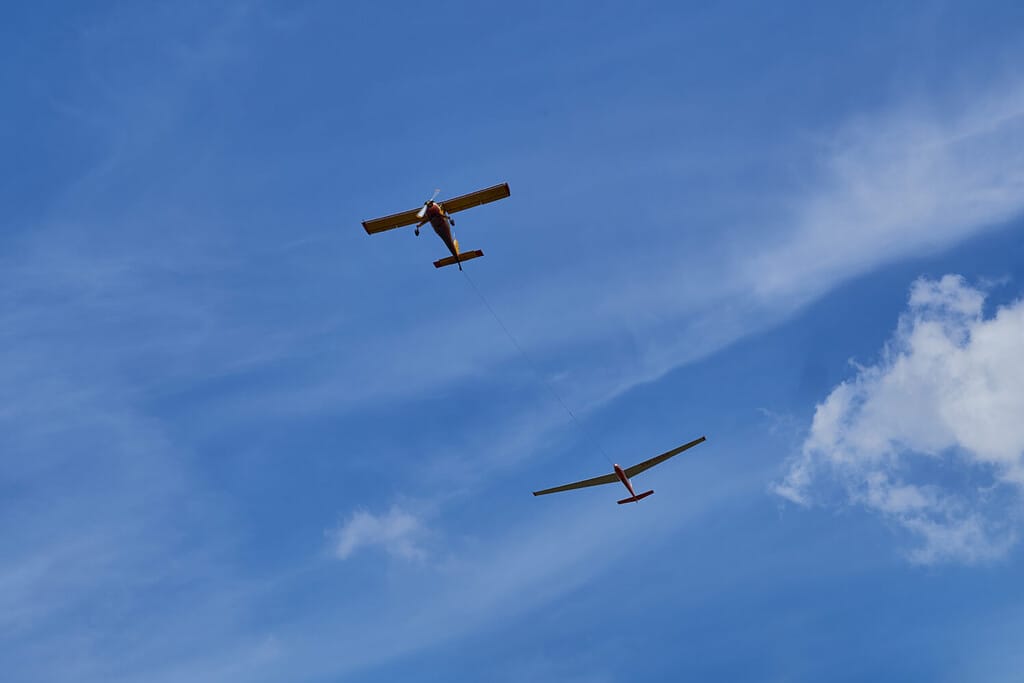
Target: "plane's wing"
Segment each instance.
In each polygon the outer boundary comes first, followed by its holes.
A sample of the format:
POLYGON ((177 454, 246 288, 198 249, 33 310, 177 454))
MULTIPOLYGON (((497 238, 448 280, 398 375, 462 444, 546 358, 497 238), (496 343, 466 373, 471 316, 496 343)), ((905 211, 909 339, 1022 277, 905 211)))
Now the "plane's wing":
POLYGON ((533 492, 534 496, 549 494, 575 489, 618 482, 618 478, 614 472, 609 474, 548 489, 533 492))
POLYGON ((419 222, 417 215, 420 210, 419 207, 406 211, 375 219, 364 221, 362 224, 368 234, 373 234, 389 230, 400 227, 411 225, 419 222))
POLYGON ((679 447, 625 469, 626 478, 631 478, 642 472, 663 462, 676 455, 705 441, 706 437, 703 436, 679 447))
MULTIPOLYGON (((503 183, 488 188, 438 202, 444 209, 449 214, 505 198, 510 197, 510 190, 507 183, 503 183)), ((368 235, 418 223, 419 219, 418 214, 422 207, 417 208, 383 217, 365 221, 362 224, 368 235)))
POLYGON ((499 200, 510 196, 510 191, 508 183, 503 183, 488 188, 450 199, 445 200, 438 202, 444 209, 449 214, 475 207, 487 203, 499 200))

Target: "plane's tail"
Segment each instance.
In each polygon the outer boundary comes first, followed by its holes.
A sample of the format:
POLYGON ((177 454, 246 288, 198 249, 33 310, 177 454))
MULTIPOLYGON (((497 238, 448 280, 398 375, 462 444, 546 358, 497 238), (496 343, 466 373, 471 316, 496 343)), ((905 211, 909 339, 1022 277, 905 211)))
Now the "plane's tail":
POLYGON ((627 503, 636 502, 653 494, 655 490, 651 490, 617 501, 619 505, 627 503))
POLYGON ((476 258, 481 257, 485 254, 480 250, 473 250, 475 251, 462 252, 458 258, 451 256, 435 261, 434 266, 439 268, 467 261, 476 258))

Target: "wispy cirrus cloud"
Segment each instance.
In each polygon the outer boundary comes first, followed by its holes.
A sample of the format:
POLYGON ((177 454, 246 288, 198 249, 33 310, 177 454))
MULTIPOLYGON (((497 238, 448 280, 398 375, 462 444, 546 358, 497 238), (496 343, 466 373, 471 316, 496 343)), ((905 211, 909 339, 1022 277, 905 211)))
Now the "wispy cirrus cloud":
POLYGON ((911 288, 908 310, 900 319, 896 332, 875 364, 859 367, 854 378, 838 385, 818 407, 800 455, 791 462, 785 478, 774 488, 778 494, 796 503, 838 502, 862 506, 906 529, 919 543, 909 554, 913 561, 928 564, 942 561, 981 562, 1001 557, 1017 538, 1024 501, 1024 385, 1024 302, 1019 300, 986 318, 983 313, 985 294, 952 274, 937 280, 919 279, 911 288))
POLYGON ((795 298, 798 302, 875 266, 935 251, 1015 217, 1024 209, 1024 148, 1018 143, 1024 132, 1024 85, 1014 80, 941 108, 921 104, 851 121, 830 136, 819 170, 820 185, 793 205, 793 226, 768 241, 748 263, 755 294, 762 299, 795 298))

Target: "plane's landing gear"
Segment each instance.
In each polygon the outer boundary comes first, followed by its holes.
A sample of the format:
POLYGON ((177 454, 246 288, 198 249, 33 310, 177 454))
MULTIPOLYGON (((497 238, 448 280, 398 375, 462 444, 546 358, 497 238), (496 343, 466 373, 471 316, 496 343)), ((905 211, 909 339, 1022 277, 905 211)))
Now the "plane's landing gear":
POLYGON ((419 237, 420 232, 419 228, 416 228, 414 232, 415 236, 419 237))

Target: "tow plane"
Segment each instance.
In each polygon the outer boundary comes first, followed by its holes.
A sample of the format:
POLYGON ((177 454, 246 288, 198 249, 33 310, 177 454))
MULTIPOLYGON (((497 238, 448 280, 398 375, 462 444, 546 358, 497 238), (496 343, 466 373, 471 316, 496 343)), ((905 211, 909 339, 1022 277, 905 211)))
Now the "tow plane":
POLYGON ((616 502, 621 505, 626 503, 637 502, 653 494, 654 489, 638 494, 635 491, 629 479, 705 441, 707 437, 703 436, 697 439, 645 461, 624 469, 617 464, 613 464, 614 472, 600 476, 548 489, 533 492, 534 496, 550 494, 575 489, 620 482, 624 485, 629 492, 630 496, 616 502))
POLYGON ((435 199, 440 190, 435 190, 434 195, 419 208, 363 222, 362 224, 368 235, 415 224, 415 235, 418 236, 422 225, 429 222, 450 252, 451 256, 434 261, 434 267, 439 268, 456 263, 462 271, 462 262, 484 256, 482 250, 460 251, 459 244, 452 231, 455 222, 451 214, 511 196, 507 182, 484 189, 438 202, 435 199))

